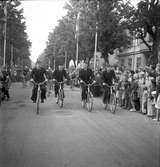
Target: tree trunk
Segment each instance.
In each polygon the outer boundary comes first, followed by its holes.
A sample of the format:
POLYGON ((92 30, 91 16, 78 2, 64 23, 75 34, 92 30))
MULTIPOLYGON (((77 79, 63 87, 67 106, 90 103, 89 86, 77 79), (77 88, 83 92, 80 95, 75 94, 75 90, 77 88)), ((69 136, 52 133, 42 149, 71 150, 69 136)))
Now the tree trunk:
POLYGON ((155 66, 156 66, 156 65, 158 62, 158 42, 159 41, 155 40, 154 39, 152 47, 152 51, 153 55, 151 57, 151 64, 155 66))

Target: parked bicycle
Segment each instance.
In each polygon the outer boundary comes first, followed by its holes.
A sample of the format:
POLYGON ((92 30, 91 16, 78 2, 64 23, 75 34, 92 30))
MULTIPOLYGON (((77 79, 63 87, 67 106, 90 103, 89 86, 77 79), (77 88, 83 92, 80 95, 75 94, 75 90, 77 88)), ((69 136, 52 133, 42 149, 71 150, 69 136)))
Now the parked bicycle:
POLYGON ((36 83, 35 81, 30 81, 34 83, 33 84, 38 86, 37 93, 36 106, 36 114, 39 114, 40 106, 41 92, 41 87, 40 86, 44 84, 46 81, 44 81, 40 83, 36 83))
MULTIPOLYGON (((105 108, 106 110, 109 104, 110 108, 109 106, 111 113, 115 114, 117 108, 118 98, 117 100, 116 90, 116 86, 117 88, 116 84, 112 86, 110 86, 106 83, 103 83, 104 88, 105 90, 107 86, 108 89, 109 87, 110 93, 109 98, 109 102, 107 98, 105 101, 105 108)), ((106 89, 105 91, 106 94, 106 89)))
POLYGON ((92 87, 95 83, 95 81, 94 81, 90 84, 88 84, 83 81, 80 83, 83 83, 87 88, 87 93, 86 100, 84 100, 84 104, 85 105, 81 106, 85 108, 86 107, 89 112, 91 112, 93 108, 93 95, 91 91, 91 85, 92 87))

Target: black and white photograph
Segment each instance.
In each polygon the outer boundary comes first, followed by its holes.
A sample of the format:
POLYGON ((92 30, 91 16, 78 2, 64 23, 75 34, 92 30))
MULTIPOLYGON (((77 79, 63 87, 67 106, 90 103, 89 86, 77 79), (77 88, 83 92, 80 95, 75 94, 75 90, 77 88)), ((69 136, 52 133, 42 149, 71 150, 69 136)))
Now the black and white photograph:
POLYGON ((0 167, 160 167, 160 0, 0 0, 0 167))

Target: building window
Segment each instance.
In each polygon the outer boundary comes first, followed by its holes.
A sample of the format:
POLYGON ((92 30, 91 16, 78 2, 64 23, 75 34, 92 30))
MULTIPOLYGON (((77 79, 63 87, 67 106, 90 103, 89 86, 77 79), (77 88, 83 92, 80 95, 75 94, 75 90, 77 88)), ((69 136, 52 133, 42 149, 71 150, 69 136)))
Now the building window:
POLYGON ((123 59, 122 58, 120 62, 121 66, 124 66, 125 60, 123 59))
POLYGON ((141 57, 138 57, 136 62, 136 66, 138 69, 141 65, 141 61, 142 61, 141 57))
POLYGON ((132 58, 129 58, 128 61, 128 66, 131 70, 132 64, 132 58))

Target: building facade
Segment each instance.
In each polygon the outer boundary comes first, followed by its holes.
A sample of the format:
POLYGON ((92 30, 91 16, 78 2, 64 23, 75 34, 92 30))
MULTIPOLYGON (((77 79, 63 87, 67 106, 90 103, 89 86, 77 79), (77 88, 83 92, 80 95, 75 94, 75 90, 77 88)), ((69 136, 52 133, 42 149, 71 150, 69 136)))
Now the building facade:
MULTIPOLYGON (((146 66, 148 62, 147 59, 147 58, 150 53, 148 48, 143 42, 141 39, 138 39, 134 38, 132 42, 131 47, 128 48, 123 50, 124 51, 117 54, 118 60, 119 65, 131 70, 135 70, 134 71, 139 68, 142 67, 142 68, 146 66)), ((146 39, 149 44, 150 42, 149 35, 148 37, 147 35, 146 39)))

